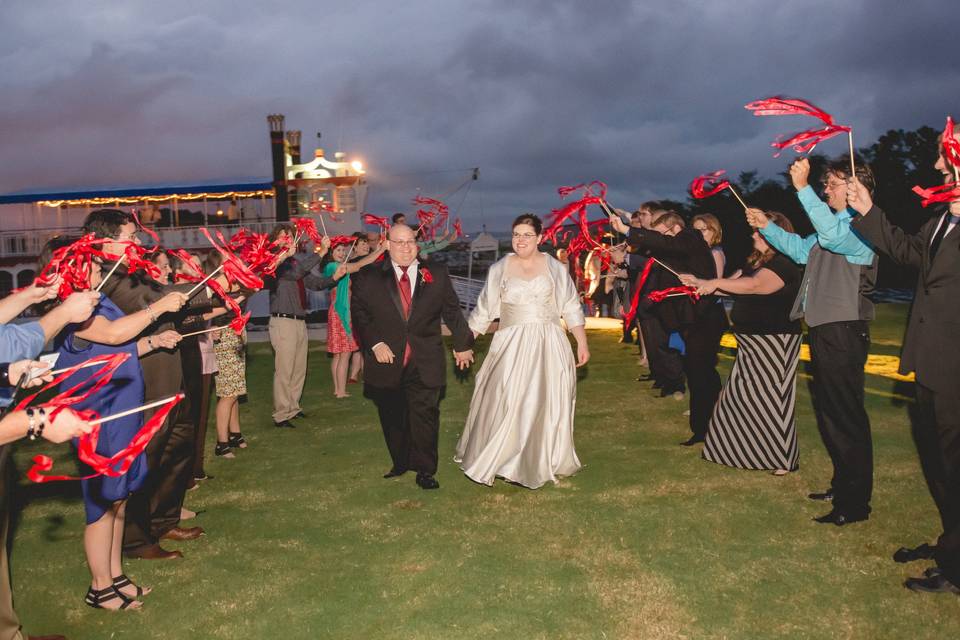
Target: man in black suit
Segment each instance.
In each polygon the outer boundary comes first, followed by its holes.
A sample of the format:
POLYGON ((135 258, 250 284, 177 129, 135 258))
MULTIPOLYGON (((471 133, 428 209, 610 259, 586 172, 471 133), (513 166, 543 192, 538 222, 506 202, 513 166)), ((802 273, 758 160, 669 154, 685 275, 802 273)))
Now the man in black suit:
MULTIPOLYGON (((692 436, 681 445, 689 446, 704 442, 712 412, 722 386, 719 374, 716 369, 721 337, 727 326, 726 316, 716 296, 703 296, 694 302, 688 297, 668 298, 661 302, 660 315, 665 327, 671 330, 678 329, 683 337, 686 351, 683 357, 683 369, 687 379, 690 397, 690 424, 692 436)), ((629 233, 628 242, 635 250, 645 251, 678 273, 690 273, 700 277, 715 278, 716 268, 710 248, 699 232, 686 226, 684 220, 676 213, 665 213, 655 220, 652 229, 629 228, 616 216, 610 217, 611 227, 623 233, 629 233)), ((677 275, 673 275, 675 287, 680 285, 677 275)))
POLYGON ((417 472, 416 482, 422 489, 435 489, 440 486, 434 477, 438 462, 439 405, 446 376, 446 356, 441 334, 441 317, 453 334, 454 354, 458 367, 466 368, 473 360, 472 346, 474 337, 462 313, 445 265, 420 263, 415 233, 407 225, 397 224, 389 230, 389 253, 382 262, 369 265, 353 276, 351 306, 353 326, 364 348, 364 395, 375 401, 393 466, 384 478, 396 477, 411 469, 417 472))
MULTIPOLYGON (((868 190, 858 181, 852 181, 847 203, 861 215, 851 223, 853 228, 898 263, 915 267, 920 271, 902 348, 900 373, 916 373, 916 406, 912 414, 912 430, 926 481, 941 518, 943 529, 935 547, 924 544, 914 549, 901 549, 894 558, 903 561, 934 557, 938 566, 928 570, 923 578, 909 578, 904 585, 911 590, 960 593, 960 392, 960 350, 954 345, 960 324, 960 231, 955 228, 960 220, 960 201, 950 202, 949 211, 930 220, 916 234, 910 235, 890 223, 882 210, 875 206, 868 190)), ((951 182, 954 174, 941 154, 935 166, 951 182)))

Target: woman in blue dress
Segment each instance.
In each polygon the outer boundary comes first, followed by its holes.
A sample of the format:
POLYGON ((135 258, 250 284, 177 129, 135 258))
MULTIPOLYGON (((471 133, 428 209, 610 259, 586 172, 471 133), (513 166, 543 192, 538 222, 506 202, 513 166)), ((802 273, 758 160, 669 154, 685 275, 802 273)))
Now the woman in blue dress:
MULTIPOLYGON (((187 298, 183 293, 172 293, 140 312, 127 316, 106 297, 101 298, 90 319, 81 324, 68 325, 55 341, 58 368, 73 366, 96 356, 128 353, 130 357, 118 367, 109 383, 83 401, 70 407, 76 410, 90 409, 105 417, 144 404, 144 387, 139 357, 154 349, 173 347, 181 338, 174 330, 137 338, 163 313, 180 310, 187 298)), ((92 579, 85 601, 90 607, 112 609, 140 608, 141 604, 136 598, 149 593, 149 589, 138 587, 124 575, 121 558, 125 503, 128 496, 140 487, 147 473, 146 457, 141 453, 132 463, 127 473, 118 477, 98 476, 81 481, 86 517, 84 547, 92 579)), ((143 413, 137 413, 105 423, 101 428, 96 451, 99 455, 112 456, 128 446, 143 424, 143 413)), ((61 383, 60 389, 66 389, 90 377, 98 368, 80 369, 61 383)), ((40 257, 44 265, 54 250, 71 241, 55 238, 48 243, 40 257)), ((91 288, 97 288, 101 275, 99 264, 93 263, 91 271, 91 288)), ((93 470, 81 463, 81 475, 90 475, 93 470)), ((81 394, 92 385, 92 381, 76 391, 81 394)))

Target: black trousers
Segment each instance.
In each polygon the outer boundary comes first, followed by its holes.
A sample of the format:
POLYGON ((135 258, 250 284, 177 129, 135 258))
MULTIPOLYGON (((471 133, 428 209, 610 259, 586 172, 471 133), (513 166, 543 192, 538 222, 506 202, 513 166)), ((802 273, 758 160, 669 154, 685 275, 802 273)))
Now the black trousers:
POLYGON ((813 377, 811 388, 818 429, 833 465, 833 476, 831 487, 834 494, 834 509, 855 515, 870 513, 873 473, 872 439, 869 418, 864 406, 865 394, 865 379, 864 368, 870 344, 869 325, 865 320, 829 323, 809 328, 809 339, 813 377))
POLYGON ((151 536, 158 540, 164 534, 178 525, 187 489, 193 477, 196 425, 192 420, 189 404, 191 399, 184 398, 183 403, 188 403, 177 414, 170 437, 164 450, 160 463, 161 482, 158 490, 153 495, 150 502, 150 518, 151 536))
POLYGON ((727 324, 720 304, 714 304, 693 324, 681 333, 685 343, 685 354, 683 358, 683 370, 686 375, 689 394, 690 418, 690 427, 694 436, 705 437, 708 429, 709 421, 718 398, 722 385, 717 366, 720 341, 727 324))
POLYGON ((927 485, 939 512, 943 529, 937 543, 936 558, 938 565, 950 581, 956 585, 960 585, 960 395, 956 391, 938 393, 917 383, 916 388, 917 403, 911 410, 912 432, 927 485))
POLYGON ((439 411, 442 387, 429 387, 424 385, 415 364, 411 363, 403 371, 400 386, 395 388, 378 388, 367 385, 364 394, 373 399, 377 407, 384 436, 394 469, 415 471, 419 474, 433 475, 437 472, 438 458, 439 411))
MULTIPOLYGON (((124 536, 124 549, 129 551, 145 546, 156 544, 164 533, 177 526, 188 483, 192 475, 195 429, 193 424, 189 422, 189 407, 182 406, 190 401, 186 398, 168 414, 163 426, 146 447, 145 453, 149 471, 142 487, 130 497, 127 503, 124 536)), ((146 420, 153 413, 145 413, 146 420)))
POLYGON ((683 358, 679 352, 669 347, 669 333, 656 315, 645 315, 640 317, 639 322, 651 374, 655 380, 662 388, 670 391, 683 390, 684 386, 683 358))

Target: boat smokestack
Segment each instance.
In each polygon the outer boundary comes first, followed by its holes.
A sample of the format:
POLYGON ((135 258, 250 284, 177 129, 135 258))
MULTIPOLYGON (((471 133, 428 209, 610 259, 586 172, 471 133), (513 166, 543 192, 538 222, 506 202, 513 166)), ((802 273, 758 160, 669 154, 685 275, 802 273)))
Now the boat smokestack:
POLYGON ((270 132, 271 151, 273 174, 273 181, 275 196, 275 203, 276 221, 289 221, 289 198, 286 179, 284 121, 284 116, 280 114, 272 114, 267 116, 270 132))

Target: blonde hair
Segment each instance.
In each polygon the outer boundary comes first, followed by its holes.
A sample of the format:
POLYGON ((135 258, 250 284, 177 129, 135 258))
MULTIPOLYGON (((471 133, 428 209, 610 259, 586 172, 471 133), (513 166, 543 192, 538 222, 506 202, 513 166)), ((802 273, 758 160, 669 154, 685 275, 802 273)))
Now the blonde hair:
POLYGON ((711 214, 699 214, 692 219, 691 226, 693 226, 699 221, 704 223, 704 224, 713 234, 712 240, 708 243, 711 248, 720 245, 722 240, 722 228, 717 217, 711 214))
POLYGON ((686 228, 686 223, 680 215, 674 212, 670 211, 665 213, 664 213, 658 217, 654 221, 652 226, 664 225, 668 228, 678 225, 682 228, 686 228))

